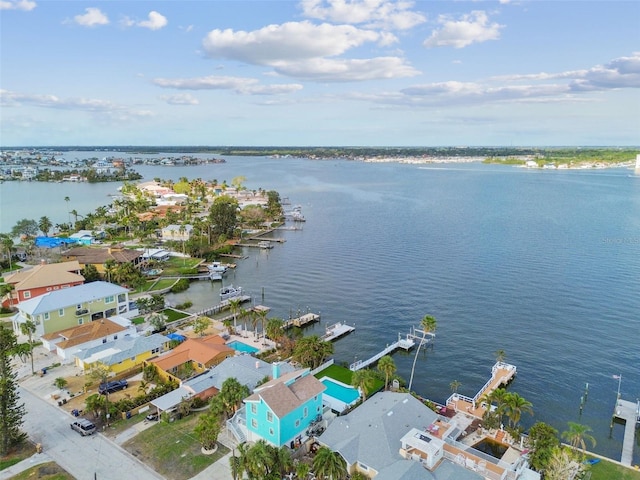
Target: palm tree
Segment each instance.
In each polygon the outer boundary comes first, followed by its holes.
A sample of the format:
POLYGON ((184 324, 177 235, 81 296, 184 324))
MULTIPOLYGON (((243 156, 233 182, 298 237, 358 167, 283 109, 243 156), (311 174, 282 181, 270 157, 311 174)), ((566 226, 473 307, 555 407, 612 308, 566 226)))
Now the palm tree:
POLYGON ((364 369, 357 370, 353 372, 351 382, 352 386, 359 388, 362 393, 363 401, 365 401, 367 396, 367 392, 372 388, 376 378, 375 374, 371 369, 362 368, 364 369))
POLYGON ((395 373, 397 369, 392 357, 388 355, 384 355, 386 356, 381 357, 377 364, 377 368, 381 373, 385 375, 385 391, 388 387, 389 378, 395 373))
POLYGON ((50 219, 46 216, 42 216, 39 221, 38 226, 45 236, 48 236, 48 233, 50 229, 51 229, 53 225, 50 219))
POLYGON ((317 478, 320 480, 341 480, 345 479, 347 475, 346 462, 340 454, 329 449, 328 447, 322 446, 318 450, 313 460, 313 469, 317 478))
POLYGON ((266 478, 269 475, 272 464, 268 448, 268 445, 264 439, 260 439, 251 447, 247 453, 247 469, 249 474, 249 478, 262 479, 266 478))
POLYGON ((505 396, 504 400, 505 412, 509 419, 510 425, 513 429, 519 422, 523 412, 529 413, 533 415, 532 403, 525 399, 517 393, 513 392, 508 392, 505 396))
POLYGON ((547 480, 566 480, 568 479, 583 478, 579 475, 585 470, 586 466, 583 464, 575 461, 572 454, 566 448, 556 447, 553 450, 546 468, 544 472, 544 478, 547 480))
POLYGON ((237 324, 236 326, 237 315, 240 309, 241 303, 242 303, 240 299, 238 298, 234 298, 229 300, 228 304, 233 316, 233 333, 236 334, 237 332, 237 324))
POLYGON ((5 251, 9 261, 9 270, 12 270, 12 254, 14 243, 13 238, 8 234, 2 233, 4 234, 0 234, 0 242, 2 245, 2 247, 5 251))
POLYGON ((433 332, 436 330, 437 324, 435 317, 429 315, 425 315, 421 321, 421 327, 423 335, 417 348, 413 363, 411 372, 410 379, 408 386, 409 391, 411 391, 412 384, 413 380, 415 367, 419 352, 421 347, 425 341, 426 335, 429 332, 433 332))
POLYGON ((449 385, 453 393, 457 393, 458 389, 463 384, 457 380, 453 380, 449 385))
POLYGON ((583 454, 586 452, 586 441, 589 441, 595 448, 596 440, 589 432, 593 431, 589 426, 573 422, 568 422, 569 430, 562 433, 562 438, 567 440, 574 449, 580 448, 583 454))
POLYGON ((498 350, 494 352, 495 358, 496 358, 496 362, 501 363, 502 363, 505 361, 506 357, 506 352, 502 349, 498 349, 498 350))
POLYGON ((32 374, 35 373, 34 367, 33 350, 33 335, 36 331, 36 325, 32 320, 28 320, 20 324, 20 329, 22 334, 28 336, 29 351, 29 355, 31 359, 32 374))
MULTIPOLYGON (((65 195, 64 200, 67 204, 67 210, 70 201, 70 197, 65 195)), ((68 210, 68 221, 69 225, 71 223, 70 218, 70 213, 68 210)))

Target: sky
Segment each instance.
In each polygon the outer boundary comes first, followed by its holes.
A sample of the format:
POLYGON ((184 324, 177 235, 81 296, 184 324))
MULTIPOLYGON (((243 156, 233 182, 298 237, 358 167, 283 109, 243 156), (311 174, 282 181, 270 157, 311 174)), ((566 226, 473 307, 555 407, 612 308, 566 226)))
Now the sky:
POLYGON ((640 3, 636 1, 524 1, 292 0, 104 1, 0 0, 0 147, 19 146, 117 145, 308 146, 640 146, 640 3))

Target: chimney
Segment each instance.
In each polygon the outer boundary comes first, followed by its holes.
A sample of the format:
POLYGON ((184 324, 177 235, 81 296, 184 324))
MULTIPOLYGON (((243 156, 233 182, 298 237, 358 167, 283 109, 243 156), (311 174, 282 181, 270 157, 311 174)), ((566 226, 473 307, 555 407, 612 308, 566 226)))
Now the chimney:
POLYGON ((255 363, 255 368, 258 369, 260 368, 260 363, 257 359, 255 363))
POLYGON ((279 362, 276 362, 272 364, 272 379, 276 379, 279 378, 280 371, 279 362))

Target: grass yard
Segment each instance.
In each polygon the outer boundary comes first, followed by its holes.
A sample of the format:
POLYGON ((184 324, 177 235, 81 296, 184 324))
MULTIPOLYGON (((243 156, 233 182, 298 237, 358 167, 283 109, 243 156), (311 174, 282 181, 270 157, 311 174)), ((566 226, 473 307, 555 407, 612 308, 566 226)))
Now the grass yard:
MULTIPOLYGON (((353 385, 351 384, 353 372, 347 368, 339 366, 334 364, 319 372, 315 376, 316 378, 329 377, 348 385, 353 385)), ((366 393, 367 397, 384 388, 384 380, 376 379, 366 393)))
POLYGON ((178 275, 193 274, 197 273, 197 267, 203 260, 199 258, 192 258, 170 257, 167 261, 162 263, 163 275, 167 276, 178 275))
POLYGON ((182 312, 177 311, 173 309, 167 308, 168 309, 164 309, 161 313, 165 315, 167 319, 167 322, 171 322, 183 319, 189 316, 189 315, 182 312))
POLYGON ((0 457, 0 471, 5 469, 29 457, 35 453, 35 445, 29 441, 25 441, 21 443, 21 444, 11 448, 6 456, 0 457))
POLYGON ((230 450, 219 444, 217 452, 212 455, 202 455, 201 446, 192 432, 197 422, 198 414, 192 414, 187 417, 170 423, 160 421, 155 425, 141 432, 137 436, 125 443, 123 447, 142 461, 150 466, 161 475, 170 480, 187 480, 222 458, 230 450))
POLYGON ((591 471, 591 480, 640 480, 640 470, 632 469, 604 460, 591 466, 590 473, 591 471))
POLYGON ((61 467, 54 462, 47 462, 30 468, 10 478, 9 480, 32 480, 36 479, 43 480, 75 480, 73 476, 72 476, 61 467))

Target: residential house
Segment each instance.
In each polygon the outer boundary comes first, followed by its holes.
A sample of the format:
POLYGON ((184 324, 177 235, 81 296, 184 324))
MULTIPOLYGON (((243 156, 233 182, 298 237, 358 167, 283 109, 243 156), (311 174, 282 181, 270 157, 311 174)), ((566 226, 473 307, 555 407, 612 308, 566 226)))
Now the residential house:
POLYGON ((193 226, 189 224, 181 225, 172 224, 162 228, 161 234, 163 241, 180 241, 184 242, 189 240, 192 234, 193 230, 193 226))
MULTIPOLYGON (((248 387, 251 393, 260 382, 273 378, 273 374, 294 372, 295 367, 288 363, 281 363, 277 365, 270 364, 247 354, 242 354, 226 358, 219 364, 198 376, 181 383, 179 388, 156 399, 151 402, 159 412, 170 410, 178 405, 184 398, 198 397, 206 400, 220 391, 225 381, 230 378, 236 379, 240 384, 248 387)), ((247 437, 243 433, 242 438, 247 437)))
POLYGON ((58 263, 37 265, 31 268, 26 268, 5 276, 5 283, 13 285, 14 289, 11 293, 11 298, 3 299, 3 306, 13 305, 50 292, 83 284, 85 279, 81 274, 81 265, 76 261, 58 263))
POLYGON ((136 267, 142 262, 142 252, 131 249, 126 249, 121 245, 102 248, 100 247, 75 247, 63 252, 62 258, 66 260, 77 260, 82 267, 89 265, 94 265, 100 274, 105 275, 106 271, 105 265, 109 259, 117 264, 126 263, 131 263, 136 267))
POLYGON ((90 370, 94 364, 101 363, 109 367, 111 372, 117 375, 141 366, 149 359, 167 350, 171 339, 161 334, 153 334, 149 336, 140 336, 134 337, 126 336, 92 347, 78 351, 74 354, 76 366, 84 370, 90 370))
POLYGON ((299 445, 309 426, 316 421, 318 417, 322 415, 322 392, 327 388, 320 381, 310 374, 309 369, 298 370, 281 376, 277 373, 277 364, 273 379, 255 389, 253 394, 245 399, 244 415, 246 419, 247 441, 256 441, 263 439, 270 444, 279 447, 286 445, 299 445))
POLYGON ((377 480, 394 480, 398 478, 411 478, 417 480, 429 480, 452 479, 460 480, 501 479, 538 478, 535 473, 527 469, 526 457, 514 453, 510 462, 499 460, 458 441, 464 431, 455 420, 439 416, 411 394, 386 391, 377 393, 357 408, 346 415, 337 417, 317 439, 319 443, 338 453, 345 459, 349 473, 357 471, 377 480))
POLYGON ((74 354, 81 350, 86 350, 92 347, 104 344, 127 336, 134 337, 138 336, 135 325, 128 319, 124 317, 116 316, 109 319, 103 319, 56 332, 43 335, 41 338, 44 348, 56 353, 62 361, 62 363, 66 363, 74 361, 74 354))
POLYGON ((99 281, 49 292, 17 304, 18 312, 12 319, 14 331, 20 334, 20 325, 28 320, 35 322, 36 328, 35 336, 38 338, 45 334, 51 333, 105 318, 120 315, 130 318, 136 315, 137 311, 130 308, 128 289, 106 282, 99 281))
POLYGON ((225 345, 225 340, 218 335, 211 335, 201 338, 189 338, 170 351, 159 357, 151 359, 148 363, 155 366, 160 376, 166 380, 173 380, 179 382, 184 378, 189 378, 202 373, 208 369, 220 363, 225 359, 234 355, 235 350, 225 345))
POLYGON ((93 244, 106 237, 106 233, 102 230, 79 230, 68 237, 73 240, 82 245, 88 246, 93 244))

